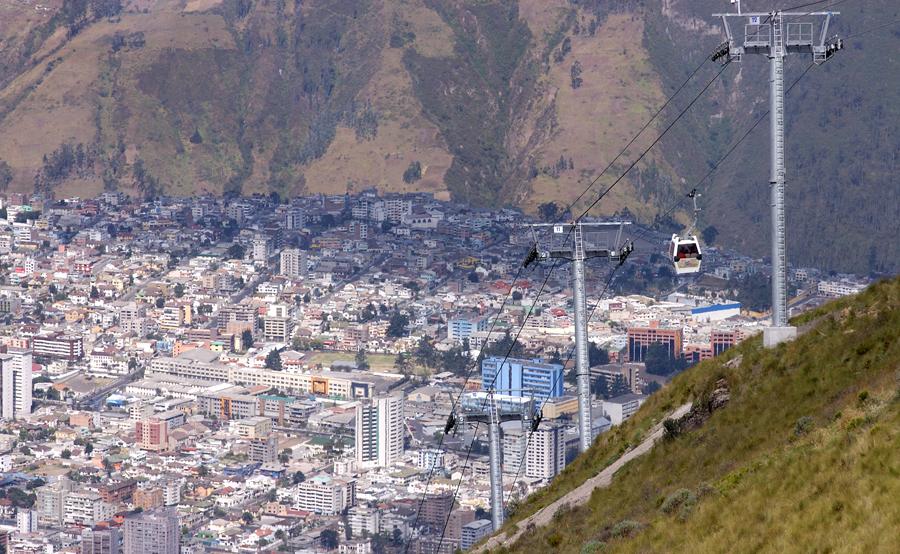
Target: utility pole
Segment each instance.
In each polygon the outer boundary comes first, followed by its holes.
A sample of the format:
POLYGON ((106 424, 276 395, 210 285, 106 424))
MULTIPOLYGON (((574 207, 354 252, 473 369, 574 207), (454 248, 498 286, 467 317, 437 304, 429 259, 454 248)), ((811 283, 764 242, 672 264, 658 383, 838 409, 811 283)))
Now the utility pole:
POLYGON ((772 292, 772 325, 764 330, 764 343, 767 348, 796 337, 796 328, 789 325, 787 303, 787 266, 785 236, 786 227, 785 214, 784 78, 784 57, 792 53, 812 54, 813 63, 822 64, 844 45, 838 38, 827 39, 828 27, 832 16, 839 12, 819 12, 787 13, 778 11, 741 13, 739 0, 736 13, 712 14, 722 18, 727 40, 717 50, 712 60, 741 61, 744 54, 762 54, 768 56, 770 68, 770 181, 772 292), (744 35, 742 44, 736 44, 729 21, 744 21, 744 35), (822 21, 819 36, 815 37, 815 24, 822 21))
POLYGON ((585 259, 604 258, 615 261, 628 254, 632 248, 632 243, 626 242, 620 247, 623 227, 631 222, 577 222, 570 224, 538 224, 532 226, 533 230, 543 227, 552 227, 548 248, 537 247, 541 258, 567 259, 572 261, 574 310, 577 389, 579 408, 580 451, 584 452, 588 450, 593 440, 592 429, 590 371, 588 352, 587 319, 585 289, 585 259), (615 239, 604 244, 599 242, 585 239, 585 234, 594 234, 615 231, 615 239))

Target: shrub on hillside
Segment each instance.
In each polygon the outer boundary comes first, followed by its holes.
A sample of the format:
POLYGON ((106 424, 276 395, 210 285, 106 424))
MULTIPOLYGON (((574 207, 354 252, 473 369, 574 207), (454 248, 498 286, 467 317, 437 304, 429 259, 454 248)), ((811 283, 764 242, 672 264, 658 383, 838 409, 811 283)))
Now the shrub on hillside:
POLYGON ((615 525, 610 532, 611 536, 615 538, 621 538, 634 536, 641 528, 641 524, 632 520, 623 520, 615 525))

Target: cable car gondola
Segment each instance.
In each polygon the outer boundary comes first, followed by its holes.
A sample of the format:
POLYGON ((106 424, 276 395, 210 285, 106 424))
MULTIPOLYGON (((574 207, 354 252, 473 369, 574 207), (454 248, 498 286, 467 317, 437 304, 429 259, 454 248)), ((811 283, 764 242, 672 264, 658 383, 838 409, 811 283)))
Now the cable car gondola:
POLYGON ((694 207, 694 219, 691 227, 682 237, 677 234, 673 234, 671 239, 669 251, 673 262, 675 271, 677 275, 681 275, 694 273, 698 273, 701 268, 702 252, 700 247, 700 243, 696 235, 691 234, 697 222, 699 211, 697 204, 697 197, 699 194, 694 188, 687 196, 693 199, 694 207))

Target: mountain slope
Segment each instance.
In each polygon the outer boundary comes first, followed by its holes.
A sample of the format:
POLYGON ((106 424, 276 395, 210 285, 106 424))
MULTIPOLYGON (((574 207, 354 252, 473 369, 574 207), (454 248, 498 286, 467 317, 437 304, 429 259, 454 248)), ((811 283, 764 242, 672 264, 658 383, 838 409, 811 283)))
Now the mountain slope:
POLYGON ((634 551, 647 552, 792 551, 800 544, 803 551, 895 551, 900 544, 894 531, 900 523, 900 478, 900 373, 900 279, 877 284, 856 297, 840 300, 802 317, 798 322, 807 332, 794 342, 764 351, 757 337, 716 359, 701 364, 677 377, 670 386, 653 396, 629 422, 598 439, 588 454, 579 457, 550 487, 525 500, 515 510, 508 527, 566 494, 635 444, 673 408, 689 400, 699 407, 689 419, 667 424, 668 436, 647 454, 630 462, 614 476, 610 487, 594 490, 587 505, 557 512, 552 526, 526 530, 521 539, 503 552, 531 552, 542 549, 566 552, 634 551))
MULTIPOLYGON (((517 205, 533 211, 542 203, 568 204, 591 182, 723 36, 710 14, 723 8, 719 0, 217 0, 50 0, 35 7, 15 0, 0 0, 0 190, 90 195, 106 189, 146 195, 276 191, 280 194, 357 191, 372 186, 387 191, 421 190, 480 206, 517 205)), ((888 0, 842 2, 831 31, 850 37, 847 49, 823 67, 812 69, 788 96, 788 251, 791 262, 837 270, 895 272, 899 266, 900 192, 893 184, 898 118, 898 59, 877 53, 896 50, 899 35, 893 27, 862 35, 870 26, 900 15, 897 4, 888 0)), ((766 107, 765 60, 750 58, 732 66, 598 206, 597 213, 627 212, 649 222, 684 195, 766 107)), ((702 226, 715 225, 724 242, 763 257, 768 253, 767 125, 762 124, 704 186, 702 226)), ((575 208, 582 209, 616 179, 715 73, 717 66, 710 62, 575 208)), ((678 210, 662 224, 678 230, 688 217, 678 210)), ((788 79, 802 73, 805 62, 791 61, 788 79)))

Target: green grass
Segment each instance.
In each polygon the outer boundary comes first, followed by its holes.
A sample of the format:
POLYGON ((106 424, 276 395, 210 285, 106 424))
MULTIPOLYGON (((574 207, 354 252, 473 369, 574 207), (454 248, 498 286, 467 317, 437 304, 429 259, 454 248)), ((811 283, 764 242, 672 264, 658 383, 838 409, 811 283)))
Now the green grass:
POLYGON ((611 487, 594 491, 589 502, 566 513, 565 525, 528 531, 509 552, 555 551, 580 553, 587 543, 604 551, 647 552, 796 551, 897 551, 900 545, 896 530, 900 524, 900 409, 900 340, 900 278, 875 285, 859 296, 834 302, 796 320, 798 325, 813 324, 813 328, 794 342, 766 351, 758 337, 677 377, 669 387, 652 397, 631 421, 600 438, 586 456, 579 457, 550 487, 527 499, 509 521, 511 525, 575 488, 636 442, 653 423, 684 401, 702 399, 720 377, 727 380, 732 400, 700 428, 660 442, 650 453, 627 464, 615 477, 611 487), (678 505, 684 497, 696 500, 678 505))
MULTIPOLYGON (((330 365, 337 361, 348 362, 355 362, 355 354, 343 352, 317 352, 310 353, 306 363, 315 364, 320 363, 324 365, 330 365)), ((378 371, 394 371, 394 364, 397 356, 390 354, 384 354, 368 353, 367 358, 371 369, 378 371)))

